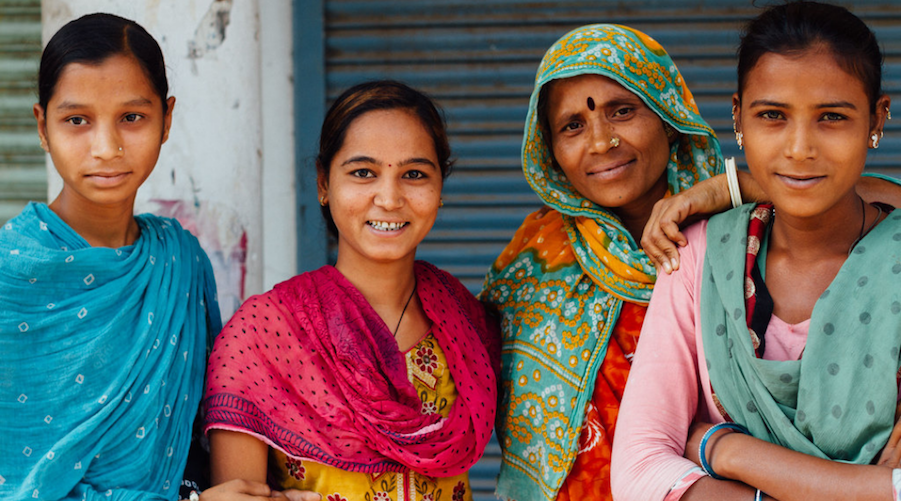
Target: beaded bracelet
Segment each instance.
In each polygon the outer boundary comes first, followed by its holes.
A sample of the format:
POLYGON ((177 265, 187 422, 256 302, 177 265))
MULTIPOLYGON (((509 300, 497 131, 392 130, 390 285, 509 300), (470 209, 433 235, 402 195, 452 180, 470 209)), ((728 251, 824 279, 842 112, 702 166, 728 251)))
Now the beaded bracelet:
POLYGON ((731 429, 750 436, 749 430, 743 426, 735 423, 725 422, 714 425, 708 429, 703 436, 699 448, 699 456, 702 469, 711 477, 718 480, 728 480, 726 478, 716 474, 707 460, 706 455, 706 447, 709 440, 713 434, 722 429, 731 429))

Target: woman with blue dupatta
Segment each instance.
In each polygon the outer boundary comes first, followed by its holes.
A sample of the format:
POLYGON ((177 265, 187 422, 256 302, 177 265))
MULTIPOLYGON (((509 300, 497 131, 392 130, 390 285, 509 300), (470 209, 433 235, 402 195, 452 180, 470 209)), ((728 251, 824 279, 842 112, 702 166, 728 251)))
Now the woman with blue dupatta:
POLYGON ((43 54, 39 74, 39 103, 33 105, 42 147, 48 152, 65 185, 51 204, 32 203, 0 228, 0 498, 7 500, 177 500, 203 384, 208 338, 221 328, 212 269, 197 240, 172 219, 133 214, 136 191, 151 172, 169 132, 175 98, 169 97, 163 55, 153 38, 137 23, 107 14, 93 14, 68 23, 49 42, 43 54))

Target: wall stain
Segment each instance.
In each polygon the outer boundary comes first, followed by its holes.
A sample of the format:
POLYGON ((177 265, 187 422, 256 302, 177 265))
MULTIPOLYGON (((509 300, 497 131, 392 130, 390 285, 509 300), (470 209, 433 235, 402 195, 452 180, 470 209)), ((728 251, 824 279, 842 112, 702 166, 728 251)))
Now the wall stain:
POLYGON ((230 22, 230 15, 233 4, 233 0, 214 0, 195 31, 194 38, 188 42, 188 59, 201 59, 208 53, 214 51, 224 43, 226 36, 226 29, 230 22))

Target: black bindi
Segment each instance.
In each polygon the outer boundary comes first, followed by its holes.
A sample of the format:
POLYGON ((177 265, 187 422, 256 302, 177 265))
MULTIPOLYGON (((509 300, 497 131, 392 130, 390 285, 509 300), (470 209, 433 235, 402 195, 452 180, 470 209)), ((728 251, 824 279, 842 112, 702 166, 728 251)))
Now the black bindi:
POLYGON ((588 97, 587 100, 587 105, 589 109, 589 110, 594 111, 595 109, 595 103, 592 97, 588 97))

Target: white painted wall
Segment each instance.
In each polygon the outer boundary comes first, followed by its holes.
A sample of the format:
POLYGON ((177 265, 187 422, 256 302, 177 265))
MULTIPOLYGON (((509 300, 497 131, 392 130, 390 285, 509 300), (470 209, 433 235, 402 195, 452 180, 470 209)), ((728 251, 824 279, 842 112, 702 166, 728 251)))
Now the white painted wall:
MULTIPOLYGON (((295 274, 296 250, 291 0, 42 0, 43 36, 45 43, 63 24, 82 15, 99 11, 113 13, 137 21, 159 42, 166 59, 171 94, 177 98, 171 132, 155 170, 139 192, 136 210, 178 217, 181 223, 197 235, 214 264, 223 316, 229 316, 243 299, 295 274), (229 22, 222 29, 220 20, 226 16, 229 22)), ((61 181, 48 158, 50 201, 61 190, 61 181)))

